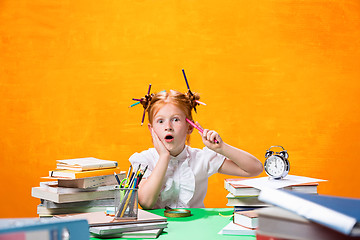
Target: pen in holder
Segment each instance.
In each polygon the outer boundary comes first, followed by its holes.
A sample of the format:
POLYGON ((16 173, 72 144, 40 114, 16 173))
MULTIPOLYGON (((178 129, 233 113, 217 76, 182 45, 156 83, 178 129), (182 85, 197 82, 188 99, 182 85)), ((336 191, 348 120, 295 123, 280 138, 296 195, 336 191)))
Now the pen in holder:
POLYGON ((114 201, 115 209, 115 219, 137 219, 138 211, 138 189, 136 188, 122 188, 119 186, 115 186, 115 203, 114 201))

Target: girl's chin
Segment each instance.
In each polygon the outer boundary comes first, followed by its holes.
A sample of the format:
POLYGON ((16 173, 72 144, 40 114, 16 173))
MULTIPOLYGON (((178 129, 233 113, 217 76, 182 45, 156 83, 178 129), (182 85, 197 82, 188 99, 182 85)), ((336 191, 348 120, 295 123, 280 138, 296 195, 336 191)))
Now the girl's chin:
POLYGON ((181 147, 174 149, 176 148, 170 148, 166 147, 170 153, 171 156, 175 157, 180 154, 183 150, 185 146, 185 145, 181 147))

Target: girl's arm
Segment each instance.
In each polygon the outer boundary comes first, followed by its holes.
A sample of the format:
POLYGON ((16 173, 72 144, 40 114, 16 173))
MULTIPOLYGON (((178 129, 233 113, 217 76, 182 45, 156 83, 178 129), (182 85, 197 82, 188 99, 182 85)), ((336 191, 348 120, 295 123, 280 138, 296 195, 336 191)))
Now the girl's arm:
POLYGON ((247 177, 251 177, 259 175, 263 170, 263 166, 261 162, 255 157, 249 153, 240 149, 234 147, 222 141, 222 140, 218 133, 212 130, 204 129, 203 133, 201 134, 203 142, 206 146, 216 152, 225 156, 226 158, 224 162, 220 168, 219 167, 219 172, 224 174, 238 176, 247 177), (219 142, 215 144, 215 138, 219 142))
POLYGON ((143 179, 139 185, 138 196, 138 200, 141 207, 145 209, 152 209, 157 200, 163 184, 165 174, 167 170, 170 159, 170 153, 165 147, 151 127, 149 126, 152 136, 154 146, 157 151, 159 155, 159 159, 156 165, 151 174, 147 179, 143 179))
POLYGON ((234 147, 223 142, 223 146, 219 149, 218 153, 222 154, 227 158, 219 169, 219 172, 224 174, 237 176, 248 177, 253 177, 259 175, 263 170, 263 166, 261 162, 255 157, 249 153, 240 149, 234 147))

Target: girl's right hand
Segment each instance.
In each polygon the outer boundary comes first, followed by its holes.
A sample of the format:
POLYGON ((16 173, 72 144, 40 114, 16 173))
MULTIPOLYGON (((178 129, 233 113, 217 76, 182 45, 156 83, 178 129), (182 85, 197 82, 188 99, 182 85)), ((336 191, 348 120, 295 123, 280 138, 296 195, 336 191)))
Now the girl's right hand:
POLYGON ((154 128, 150 127, 149 128, 151 132, 152 137, 154 146, 159 155, 159 156, 170 157, 170 153, 168 149, 165 146, 156 133, 153 129, 154 128))

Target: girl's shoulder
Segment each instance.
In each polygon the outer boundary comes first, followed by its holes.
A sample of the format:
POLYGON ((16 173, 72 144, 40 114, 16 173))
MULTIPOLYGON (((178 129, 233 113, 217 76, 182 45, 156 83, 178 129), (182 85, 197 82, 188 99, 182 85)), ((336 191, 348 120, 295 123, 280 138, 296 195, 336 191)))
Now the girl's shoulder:
POLYGON ((154 162, 158 159, 159 156, 155 148, 150 148, 150 149, 142 151, 141 153, 137 152, 133 154, 130 156, 129 161, 132 163, 141 163, 148 164, 154 162))
POLYGON ((217 157, 215 156, 221 155, 206 147, 205 147, 201 149, 197 148, 193 148, 189 146, 187 146, 187 150, 191 158, 203 158, 207 159, 217 157))

